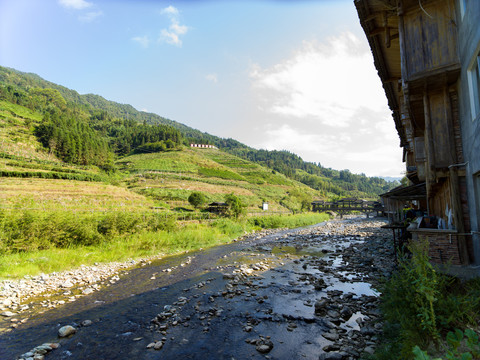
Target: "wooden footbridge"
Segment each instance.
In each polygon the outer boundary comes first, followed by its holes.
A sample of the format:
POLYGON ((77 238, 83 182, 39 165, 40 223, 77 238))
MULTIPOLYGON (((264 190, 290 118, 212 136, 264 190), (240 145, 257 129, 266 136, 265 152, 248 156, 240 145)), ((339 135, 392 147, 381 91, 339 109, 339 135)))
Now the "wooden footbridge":
POLYGON ((383 205, 377 201, 369 201, 361 199, 353 198, 346 198, 331 202, 318 200, 312 202, 312 211, 319 212, 331 211, 340 214, 341 218, 345 214, 353 212, 360 212, 365 213, 369 218, 369 214, 375 213, 377 217, 383 215, 384 209, 383 205))

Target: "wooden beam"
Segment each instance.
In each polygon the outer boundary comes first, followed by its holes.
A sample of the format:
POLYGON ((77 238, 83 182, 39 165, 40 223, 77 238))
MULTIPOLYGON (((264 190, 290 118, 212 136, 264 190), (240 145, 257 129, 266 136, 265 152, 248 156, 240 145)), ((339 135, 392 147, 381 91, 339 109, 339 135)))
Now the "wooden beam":
POLYGON ((393 83, 397 82, 402 79, 399 77, 388 77, 390 78, 382 79, 383 83, 393 83))
POLYGON ((363 21, 366 22, 376 19, 377 16, 381 14, 377 12, 375 12, 371 14, 366 17, 365 17, 363 21))
POLYGON ((385 33, 387 31, 394 30, 398 29, 395 27, 383 26, 381 27, 377 27, 375 28, 371 31, 369 31, 368 36, 370 36, 370 37, 385 33))
POLYGON ((390 29, 388 26, 388 15, 386 11, 385 11, 383 15, 383 24, 385 32, 385 44, 386 48, 390 48, 391 44, 390 33, 390 29))

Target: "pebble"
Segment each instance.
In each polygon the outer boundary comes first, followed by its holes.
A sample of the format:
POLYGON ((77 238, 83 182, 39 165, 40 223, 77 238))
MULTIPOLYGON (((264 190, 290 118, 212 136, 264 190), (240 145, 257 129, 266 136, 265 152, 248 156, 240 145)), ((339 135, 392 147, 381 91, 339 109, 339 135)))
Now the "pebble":
POLYGON ((36 347, 28 352, 24 353, 17 359, 22 360, 40 360, 44 359, 46 354, 55 349, 59 349, 60 345, 59 343, 46 343, 36 347))
POLYGON ((94 323, 90 320, 84 320, 81 324, 83 327, 87 327, 92 325, 94 323))
POLYGON ((155 343, 153 347, 156 350, 160 350, 163 346, 164 345, 162 341, 159 341, 155 343))
MULTIPOLYGON (((389 233, 379 228, 382 223, 367 220, 356 223, 328 223, 323 227, 297 231, 292 235, 287 234, 243 250, 237 256, 254 260, 222 267, 212 267, 212 270, 221 270, 225 287, 215 294, 208 293, 206 286, 210 281, 202 281, 185 290, 192 293, 190 298, 178 299, 175 305, 179 307, 176 315, 182 314, 182 306, 194 299, 205 299, 194 305, 196 322, 183 323, 184 326, 198 327, 198 331, 215 333, 217 325, 209 324, 213 317, 220 316, 215 308, 205 309, 208 304, 223 304, 215 298, 219 296, 228 303, 230 299, 239 298, 233 303, 235 307, 243 302, 254 300, 263 307, 256 309, 256 314, 244 314, 248 320, 239 329, 251 334, 260 320, 257 314, 271 314, 271 318, 262 318, 262 321, 285 321, 287 332, 305 331, 305 325, 301 325, 298 331, 296 322, 311 324, 321 319, 323 324, 330 329, 321 335, 332 344, 323 344, 323 353, 319 347, 320 359, 348 359, 359 358, 362 352, 370 354, 374 351, 375 343, 372 339, 381 331, 382 325, 373 323, 381 316, 377 309, 379 302, 378 297, 339 290, 332 286, 332 281, 347 283, 364 282, 374 285, 376 280, 392 271, 393 248, 389 233), (260 274, 272 269, 275 275, 270 274, 270 284, 278 284, 278 279, 285 278, 279 295, 298 294, 305 308, 312 308, 312 315, 283 319, 267 309, 277 296, 274 290, 266 296, 264 291, 258 291, 269 287, 269 283, 260 274), (298 255, 296 251, 311 247, 319 247, 320 256, 298 255), (291 253, 282 251, 272 254, 272 249, 295 249, 291 253), (195 289, 206 290, 201 293, 192 294, 195 289), (310 294, 311 299, 304 299, 305 294, 310 294), (258 255, 261 259, 255 260, 258 255)), ((151 327, 165 335, 176 324, 182 324, 181 320, 165 314, 151 327)), ((273 342, 266 336, 259 339, 247 339, 246 342, 255 346, 256 350, 266 356, 273 349, 273 342)), ((282 344, 284 339, 280 338, 277 343, 282 344)))
POLYGON ((337 332, 330 331, 332 332, 323 333, 322 336, 328 340, 335 341, 339 339, 339 336, 337 332))

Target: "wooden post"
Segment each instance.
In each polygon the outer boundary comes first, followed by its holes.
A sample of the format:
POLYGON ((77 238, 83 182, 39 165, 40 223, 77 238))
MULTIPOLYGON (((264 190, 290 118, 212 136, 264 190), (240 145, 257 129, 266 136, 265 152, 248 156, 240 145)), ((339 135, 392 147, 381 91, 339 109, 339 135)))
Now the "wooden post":
MULTIPOLYGON (((454 134, 454 130, 452 108, 451 100, 449 94, 449 90, 447 85, 444 86, 444 101, 445 105, 448 131, 448 142, 451 166, 449 166, 449 176, 451 197, 451 201, 454 214, 454 219, 457 230, 459 234, 465 233, 465 228, 463 216, 463 210, 461 202, 461 197, 459 187, 458 170, 457 166, 452 166, 459 161, 456 151, 456 140, 454 134)), ((458 235, 458 248, 460 260, 463 265, 468 265, 469 261, 468 248, 467 250, 466 237, 463 235, 458 235)))
POLYGON ((436 182, 436 174, 435 161, 434 144, 432 133, 432 122, 430 108, 430 103, 427 90, 425 87, 423 98, 424 111, 425 127, 425 131, 424 135, 425 137, 426 159, 426 180, 427 202, 427 210, 430 216, 430 199, 432 196, 432 190, 433 186, 436 182))
POLYGON ((445 92, 443 93, 444 99, 445 112, 448 134, 444 134, 449 137, 447 139, 449 148, 450 160, 449 158, 450 164, 455 164, 459 162, 456 151, 456 141, 454 133, 454 129, 452 109, 452 105, 451 100, 449 94, 449 89, 446 84, 443 90, 445 92))
POLYGON ((432 184, 436 182, 436 170, 435 163, 436 165, 434 142, 432 128, 432 122, 430 108, 430 103, 427 90, 425 88, 423 98, 424 111, 425 125, 425 138, 427 165, 427 176, 432 184))
MULTIPOLYGON (((452 198, 452 203, 456 228, 459 234, 465 234, 465 228, 463 218, 463 214, 460 194, 459 187, 458 175, 456 166, 449 166, 450 186, 452 198)), ((468 265, 469 259, 467 247, 466 242, 466 237, 463 235, 458 235, 458 247, 460 260, 463 265, 468 265)))
POLYGON ((407 64, 406 51, 404 22, 403 11, 403 4, 402 0, 398 0, 398 22, 400 53, 401 69, 402 83, 402 87, 405 87, 405 82, 408 81, 408 73, 407 64))

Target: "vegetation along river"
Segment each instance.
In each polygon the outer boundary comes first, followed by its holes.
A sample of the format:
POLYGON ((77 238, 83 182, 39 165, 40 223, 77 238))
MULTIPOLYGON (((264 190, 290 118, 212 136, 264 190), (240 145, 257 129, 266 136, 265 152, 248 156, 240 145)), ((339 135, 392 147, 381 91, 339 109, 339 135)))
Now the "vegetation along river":
POLYGON ((205 250, 138 264, 100 283, 89 292, 83 287, 59 288, 57 293, 28 300, 28 306, 18 307, 17 311, 4 312, 0 319, 0 359, 59 359, 316 359, 359 359, 362 353, 372 353, 382 326, 378 312, 379 294, 375 289, 380 278, 389 276, 394 265, 391 233, 379 227, 385 223, 379 220, 356 218, 340 221, 333 221, 306 228, 255 234, 233 243, 205 250), (73 334, 59 338, 59 329, 68 325, 73 334))

